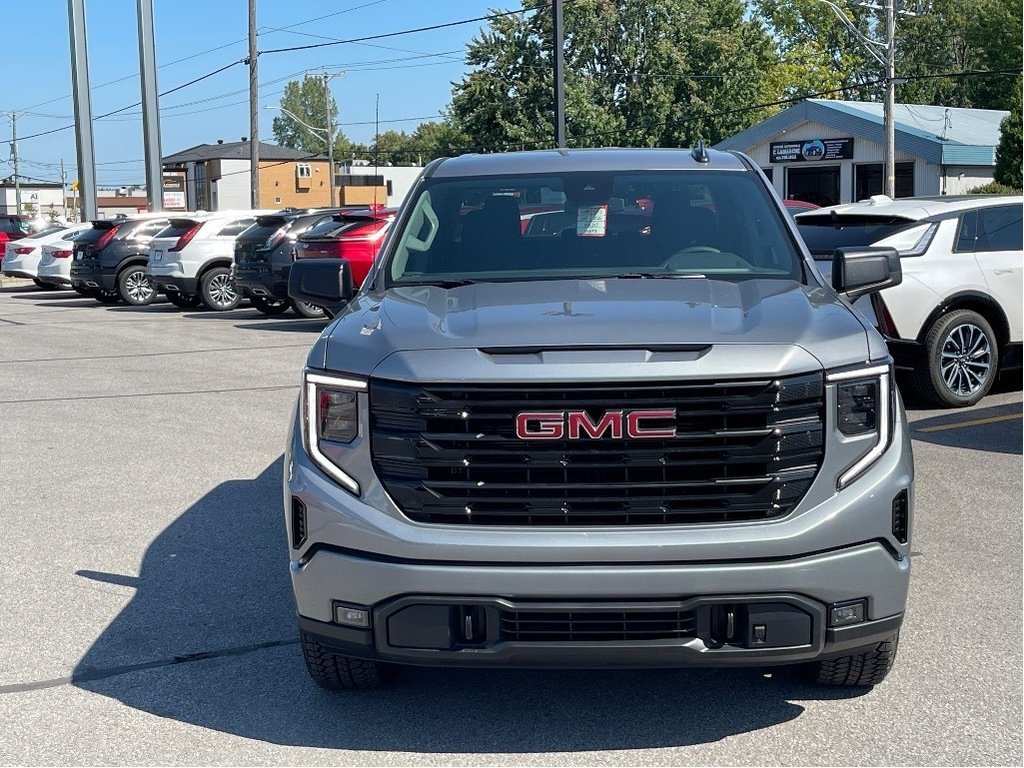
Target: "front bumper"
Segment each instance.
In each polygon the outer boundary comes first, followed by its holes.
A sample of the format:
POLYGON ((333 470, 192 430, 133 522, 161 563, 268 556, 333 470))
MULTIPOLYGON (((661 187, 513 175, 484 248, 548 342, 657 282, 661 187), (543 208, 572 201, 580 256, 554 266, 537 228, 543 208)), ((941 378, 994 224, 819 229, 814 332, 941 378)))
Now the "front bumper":
POLYGON ((244 297, 251 298, 255 296, 279 300, 288 300, 288 269, 281 270, 275 269, 269 264, 240 265, 235 264, 232 270, 233 277, 236 287, 244 297))
MULTIPOLYGON (((848 653, 884 640, 900 630, 910 559, 896 560, 880 544, 865 545, 774 563, 740 562, 621 566, 513 566, 401 563, 367 559, 348 553, 320 551, 304 567, 292 567, 302 629, 330 650, 346 655, 419 665, 460 666, 585 667, 758 666, 795 663, 848 653), (637 610, 679 611, 693 623, 680 636, 632 639, 631 629, 641 632, 652 625, 641 623, 625 624, 622 636, 609 640, 569 640, 558 635, 531 641, 507 630, 507 615, 570 615, 578 623, 592 616, 626 615, 637 610), (333 622, 334 601, 304 600, 311 594, 344 597, 342 604, 368 607, 371 627, 362 629, 333 622), (867 596, 867 621, 844 627, 828 627, 829 604, 867 596), (719 618, 725 610, 736 614, 735 626, 727 630, 719 618), (467 615, 475 622, 466 634, 462 632, 467 615), (760 641, 751 634, 760 625, 760 641)), ((565 624, 533 624, 527 626, 553 628, 565 624)))

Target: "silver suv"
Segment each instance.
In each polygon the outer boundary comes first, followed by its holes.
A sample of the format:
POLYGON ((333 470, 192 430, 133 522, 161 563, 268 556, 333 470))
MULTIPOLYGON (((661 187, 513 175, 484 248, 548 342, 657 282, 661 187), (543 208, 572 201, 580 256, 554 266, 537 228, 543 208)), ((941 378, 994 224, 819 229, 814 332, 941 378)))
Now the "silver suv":
POLYGON ((429 164, 406 201, 377 263, 357 293, 344 259, 298 261, 289 274, 289 295, 337 315, 310 350, 285 458, 284 499, 292 578, 305 657, 312 679, 329 689, 376 686, 395 665, 564 667, 802 666, 824 685, 874 685, 893 665, 908 591, 913 493, 911 445, 885 342, 849 301, 901 281, 899 257, 894 248, 840 249, 834 257, 833 286, 826 284, 762 173, 743 154, 690 150, 575 150, 462 156, 429 164))

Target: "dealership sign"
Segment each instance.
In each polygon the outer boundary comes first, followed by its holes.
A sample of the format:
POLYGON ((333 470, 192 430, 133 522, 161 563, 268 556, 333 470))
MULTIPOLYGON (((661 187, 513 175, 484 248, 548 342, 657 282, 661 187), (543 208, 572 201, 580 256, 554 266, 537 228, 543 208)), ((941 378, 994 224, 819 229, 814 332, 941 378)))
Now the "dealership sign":
POLYGON ((164 175, 162 179, 163 189, 163 207, 166 209, 184 209, 186 205, 185 180, 183 176, 179 175, 164 175))
POLYGON ((795 162, 848 159, 853 157, 853 137, 832 139, 812 139, 801 141, 775 142, 770 143, 770 162, 774 163, 783 162, 795 162))

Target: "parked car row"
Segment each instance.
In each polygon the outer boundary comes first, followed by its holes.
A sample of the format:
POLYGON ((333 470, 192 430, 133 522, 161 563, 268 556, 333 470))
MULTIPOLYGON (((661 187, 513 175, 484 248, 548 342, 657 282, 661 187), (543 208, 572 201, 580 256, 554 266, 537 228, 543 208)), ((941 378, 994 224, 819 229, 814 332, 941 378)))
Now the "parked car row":
POLYGON ((31 279, 44 288, 68 288, 106 304, 123 302, 135 306, 147 306, 161 293, 180 309, 203 306, 216 312, 234 309, 247 297, 256 309, 268 315, 278 315, 291 308, 302 317, 323 317, 320 308, 290 301, 287 293, 288 269, 295 258, 331 256, 349 259, 360 280, 368 273, 394 215, 394 210, 350 205, 343 208, 274 211, 270 210, 184 213, 175 215, 156 213, 56 227, 8 243, 0 267, 5 275, 31 279))

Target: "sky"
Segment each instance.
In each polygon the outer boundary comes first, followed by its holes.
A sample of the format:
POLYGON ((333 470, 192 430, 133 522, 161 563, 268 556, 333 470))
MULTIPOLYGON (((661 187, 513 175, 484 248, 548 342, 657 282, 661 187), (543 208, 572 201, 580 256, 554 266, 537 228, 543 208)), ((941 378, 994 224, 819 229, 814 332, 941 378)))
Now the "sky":
MULTIPOLYGON (((444 29, 303 51, 262 54, 259 58, 260 105, 278 105, 286 82, 314 69, 346 72, 330 84, 343 130, 350 139, 367 143, 373 141, 375 101, 379 93, 381 129, 412 130, 423 120, 435 118, 450 102, 451 84, 463 76, 465 46, 481 29, 480 21, 444 29)), ((63 158, 69 184, 76 176, 75 132, 70 129, 35 138, 30 135, 73 124, 67 0, 0 1, 4 19, 3 60, 8 63, 0 96, 0 112, 16 111, 22 177, 58 182, 63 158)), ((483 16, 495 9, 519 8, 515 0, 257 0, 258 47, 259 51, 388 33, 483 16)), ((158 91, 166 91, 247 56, 247 0, 154 0, 158 91)), ((162 155, 166 156, 198 144, 240 140, 249 134, 248 67, 240 64, 160 99, 162 155)), ((135 0, 85 0, 93 115, 98 115, 141 101, 135 0)), ((137 107, 93 123, 98 183, 105 187, 145 184, 141 112, 137 107)), ((0 178, 14 172, 9 159, 10 117, 0 114, 0 178)), ((260 139, 273 142, 271 123, 277 110, 260 109, 260 139)))

